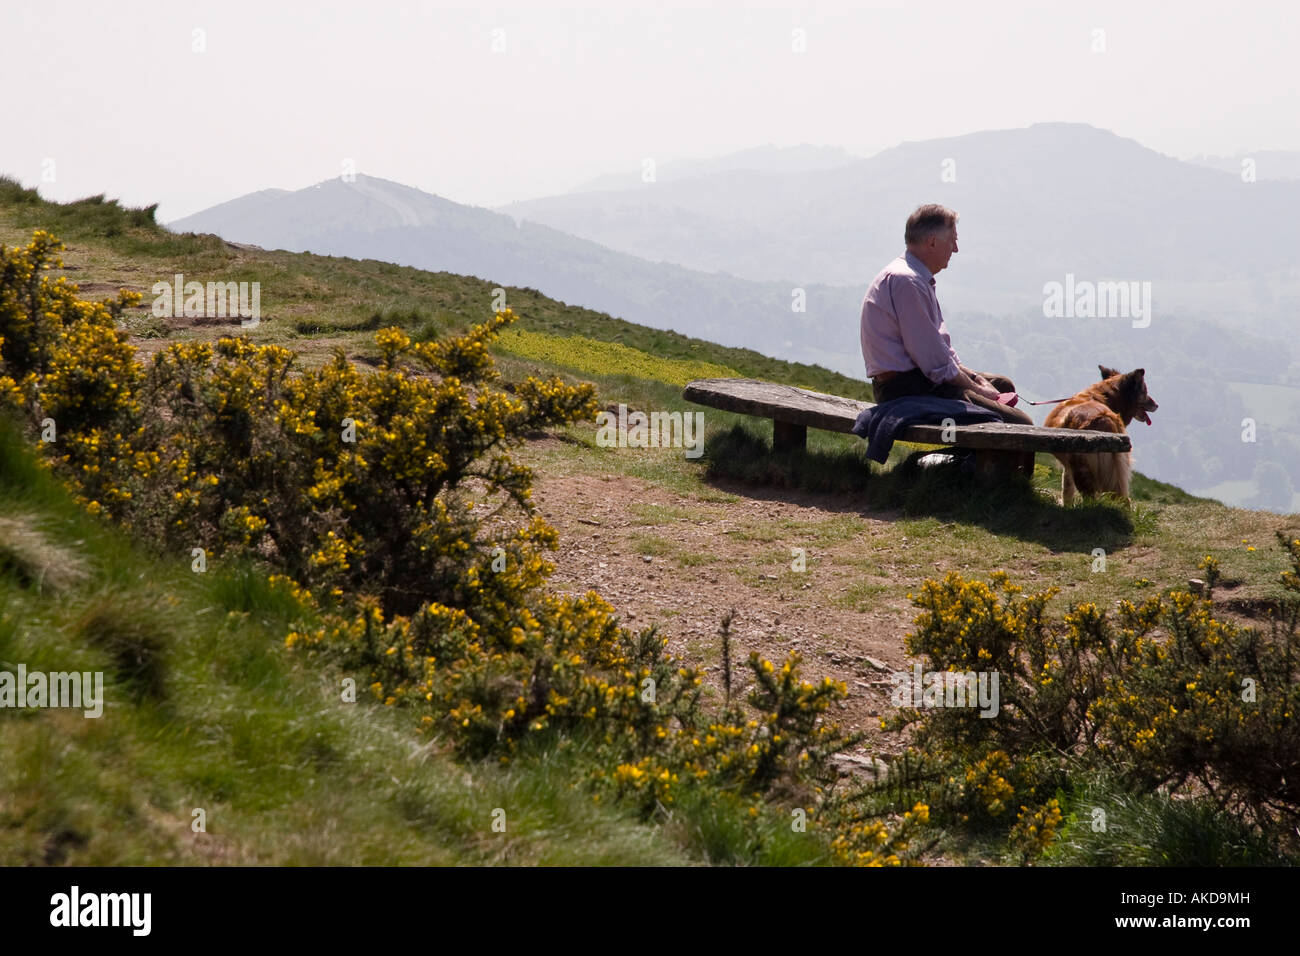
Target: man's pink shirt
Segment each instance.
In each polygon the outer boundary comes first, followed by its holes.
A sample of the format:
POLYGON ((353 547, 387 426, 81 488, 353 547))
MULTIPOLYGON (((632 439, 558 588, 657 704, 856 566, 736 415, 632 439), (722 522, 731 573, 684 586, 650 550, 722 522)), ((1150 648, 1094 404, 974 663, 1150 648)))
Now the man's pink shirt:
POLYGON ((960 372, 960 361, 950 343, 936 294, 934 276, 924 264, 909 251, 895 259, 876 276, 864 297, 861 316, 860 339, 868 379, 882 372, 904 372, 918 367, 936 385, 950 380, 960 372))

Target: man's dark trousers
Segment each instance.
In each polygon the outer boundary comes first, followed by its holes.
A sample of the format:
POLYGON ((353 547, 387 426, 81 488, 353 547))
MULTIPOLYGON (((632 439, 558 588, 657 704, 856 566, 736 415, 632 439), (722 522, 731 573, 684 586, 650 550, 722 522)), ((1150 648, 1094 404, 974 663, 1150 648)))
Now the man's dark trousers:
MULTIPOLYGON (((877 404, 897 398, 915 395, 932 395, 936 397, 963 400, 995 412, 1006 422, 1013 424, 1034 425, 1032 418, 1021 410, 1002 404, 977 393, 948 383, 935 384, 917 368, 889 377, 885 382, 878 378, 872 378, 873 390, 877 404)), ((980 372, 979 374, 1001 393, 1015 392, 1014 383, 1008 377, 980 372)), ((1020 470, 1027 475, 1032 475, 1034 456, 1033 452, 1025 452, 1020 464, 1020 470)))

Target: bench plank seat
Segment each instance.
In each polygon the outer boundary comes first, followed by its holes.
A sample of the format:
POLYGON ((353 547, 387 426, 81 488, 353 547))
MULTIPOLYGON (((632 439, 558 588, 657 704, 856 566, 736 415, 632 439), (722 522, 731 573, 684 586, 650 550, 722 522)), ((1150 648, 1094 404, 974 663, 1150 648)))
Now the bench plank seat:
MULTIPOLYGON (((686 385, 682 393, 686 401, 731 412, 772 419, 774 423, 774 450, 782 451, 806 447, 807 427, 849 434, 859 414, 871 403, 758 380, 729 378, 695 380, 686 385)), ((940 445, 949 444, 985 452, 982 471, 1002 471, 1016 459, 1016 454, 1029 451, 1052 453, 1098 453, 1131 451, 1128 435, 997 422, 955 426, 951 433, 953 442, 944 442, 942 425, 920 425, 910 427, 897 437, 903 441, 940 445)))

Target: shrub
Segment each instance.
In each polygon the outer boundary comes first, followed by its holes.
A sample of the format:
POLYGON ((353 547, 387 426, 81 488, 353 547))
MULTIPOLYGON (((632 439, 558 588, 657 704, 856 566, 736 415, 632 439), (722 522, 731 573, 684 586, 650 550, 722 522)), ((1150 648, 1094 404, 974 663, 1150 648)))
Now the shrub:
MULTIPOLYGON (((1175 793, 1190 783, 1198 785, 1226 811, 1247 814, 1263 827, 1280 818, 1300 823, 1300 781, 1293 770, 1300 762, 1300 644, 1297 640, 1297 599, 1285 601, 1268 634, 1214 618, 1212 601, 1183 591, 1136 606, 1121 606, 1122 629, 1116 640, 1117 665, 1089 714, 1097 723, 1100 749, 1128 768, 1128 777, 1140 788, 1167 787, 1175 793)), ((1294 567, 1282 575, 1283 586, 1299 593, 1300 541, 1278 534, 1294 567)))
MULTIPOLYGON (((45 273, 64 266, 58 254, 64 245, 46 231, 37 230, 27 247, 0 247, 0 344, 3 348, 4 371, 11 389, 30 375, 45 375, 55 371, 51 366, 62 337, 69 333, 88 338, 97 338, 116 357, 122 353, 108 344, 103 332, 115 332, 114 321, 124 307, 138 304, 140 295, 123 290, 116 299, 101 303, 86 302, 76 297, 77 287, 65 278, 52 279, 45 273)), ((94 395, 104 397, 94 368, 79 370, 94 393, 83 396, 78 404, 86 414, 94 415, 96 410, 88 408, 94 395)), ((71 399, 78 383, 72 380, 64 385, 65 396, 71 399)), ((61 370, 66 377, 72 372, 65 360, 61 370)), ((125 336, 110 336, 124 343, 125 336)), ((111 414, 111 408, 100 414, 111 414)))
MULTIPOLYGON (((1300 785, 1293 772, 1300 759, 1297 623, 1300 598, 1285 599, 1267 634, 1214 617, 1213 601, 1178 589, 1136 605, 1123 601, 1113 617, 1089 602, 1073 604, 1059 622, 1047 618, 1045 608, 1057 589, 1026 596, 1000 572, 981 583, 951 573, 941 582, 927 581, 913 603, 922 609, 906 642, 909 652, 922 655, 928 671, 997 672, 1001 708, 993 720, 970 708, 902 709, 891 726, 915 728, 914 751, 903 765, 907 785, 925 793, 944 819, 994 826, 1018 805, 1021 818, 1010 834, 1014 845, 1029 857, 1048 848, 1061 821, 1047 795, 1103 769, 1137 793, 1157 790, 1212 800, 1221 812, 1247 815, 1261 832, 1282 838, 1300 819, 1300 785)), ((1289 593, 1300 593, 1300 540, 1278 535, 1293 565, 1280 582, 1289 593)), ((1217 565, 1209 558, 1203 564, 1211 594, 1217 565)))
POLYGON ((445 734, 464 757, 496 755, 507 760, 528 737, 580 734, 603 756, 595 779, 622 797, 630 797, 648 814, 673 802, 679 789, 700 782, 750 797, 777 794, 794 799, 813 797, 836 779, 829 757, 860 739, 823 720, 824 711, 848 692, 842 683, 825 680, 817 684, 799 680, 797 654, 779 668, 753 654, 748 663, 755 682, 748 699, 751 710, 730 706, 714 714, 701 703, 701 674, 664 653, 664 641, 650 628, 636 635, 618 626, 613 609, 591 592, 580 598, 547 596, 518 616, 519 623, 504 632, 486 629, 458 610, 428 605, 413 617, 386 621, 374 604, 351 620, 336 616, 315 630, 293 630, 286 643, 310 653, 324 653, 386 705, 414 707, 428 731, 445 734))

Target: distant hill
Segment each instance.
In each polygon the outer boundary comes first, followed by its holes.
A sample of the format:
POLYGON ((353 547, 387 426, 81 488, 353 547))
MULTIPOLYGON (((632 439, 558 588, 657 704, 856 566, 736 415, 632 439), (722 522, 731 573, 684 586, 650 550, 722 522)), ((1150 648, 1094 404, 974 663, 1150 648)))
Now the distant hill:
POLYGON ((476 207, 466 206, 386 180, 360 175, 348 183, 336 178, 300 190, 268 189, 254 192, 169 223, 172 231, 214 233, 227 239, 298 252, 313 238, 337 232, 367 233, 396 228, 433 226, 448 231, 467 228, 482 232, 492 220, 476 207))

